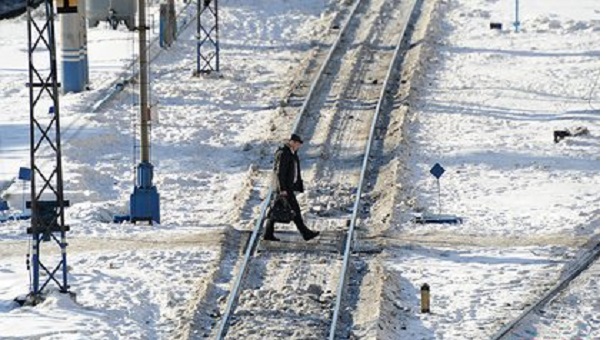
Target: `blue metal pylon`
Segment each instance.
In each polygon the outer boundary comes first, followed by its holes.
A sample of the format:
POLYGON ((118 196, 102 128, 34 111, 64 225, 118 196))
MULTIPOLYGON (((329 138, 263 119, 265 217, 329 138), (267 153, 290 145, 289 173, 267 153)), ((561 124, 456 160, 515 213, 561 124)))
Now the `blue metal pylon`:
POLYGON ((30 129, 31 201, 27 202, 27 208, 31 209, 31 227, 27 228, 27 233, 32 235, 31 261, 32 271, 30 294, 30 302, 35 304, 41 299, 44 288, 52 281, 58 286, 60 292, 67 293, 69 289, 67 278, 66 233, 70 228, 65 225, 64 208, 69 206, 69 202, 64 200, 61 154, 59 95, 58 90, 55 34, 53 4, 51 0, 44 0, 45 14, 44 18, 38 18, 32 14, 37 0, 27 0, 29 79, 28 83, 30 104, 30 129), (60 259, 54 267, 48 267, 41 262, 40 243, 52 240, 60 249, 60 259), (49 166, 39 167, 38 158, 46 160, 50 154, 55 163, 49 166), (40 271, 47 273, 46 281, 40 282, 40 271), (48 57, 47 62, 35 59, 43 56, 48 57))
POLYGON ((198 0, 197 6, 197 74, 205 73, 209 73, 213 71, 219 72, 219 21, 218 0, 198 0))

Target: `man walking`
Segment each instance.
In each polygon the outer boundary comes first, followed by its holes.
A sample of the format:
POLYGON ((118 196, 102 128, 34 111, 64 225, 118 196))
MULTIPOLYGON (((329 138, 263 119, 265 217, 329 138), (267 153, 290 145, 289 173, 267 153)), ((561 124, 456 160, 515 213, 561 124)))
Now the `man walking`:
MULTIPOLYGON (((274 161, 274 182, 275 194, 285 197, 291 208, 295 213, 294 221, 298 230, 306 241, 310 240, 318 236, 320 232, 309 230, 302 220, 300 207, 296 198, 295 192, 304 192, 303 182, 301 177, 300 164, 299 158, 297 152, 304 142, 298 134, 292 134, 288 142, 286 143, 276 151, 274 161)), ((274 236, 274 229, 275 221, 270 217, 266 226, 264 237, 265 240, 276 241, 280 240, 274 236)))

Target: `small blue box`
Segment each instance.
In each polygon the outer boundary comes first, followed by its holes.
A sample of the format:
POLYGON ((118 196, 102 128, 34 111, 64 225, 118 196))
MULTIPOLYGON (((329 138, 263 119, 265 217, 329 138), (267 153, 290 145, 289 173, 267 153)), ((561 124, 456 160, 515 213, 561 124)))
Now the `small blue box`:
POLYGON ((23 167, 20 167, 19 172, 18 178, 19 180, 30 181, 31 179, 31 169, 23 167))

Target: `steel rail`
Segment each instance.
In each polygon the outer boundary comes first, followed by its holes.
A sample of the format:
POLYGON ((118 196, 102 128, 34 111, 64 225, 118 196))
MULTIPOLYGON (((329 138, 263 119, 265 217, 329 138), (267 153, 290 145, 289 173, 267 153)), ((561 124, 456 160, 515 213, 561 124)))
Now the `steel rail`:
POLYGON ((599 242, 583 257, 569 274, 555 286, 546 293, 536 302, 525 310, 516 318, 501 328, 495 335, 490 338, 492 340, 498 340, 502 339, 512 331, 516 327, 531 313, 542 307, 568 286, 570 282, 580 275, 584 271, 599 257, 600 251, 600 243, 599 242))
POLYGON ((326 68, 331 60, 334 53, 349 25, 351 20, 361 4, 361 0, 357 0, 354 6, 347 19, 345 25, 341 29, 338 34, 337 40, 332 45, 328 55, 324 61, 319 71, 316 75, 314 81, 312 82, 310 90, 307 95, 305 99, 301 109, 295 120, 294 126, 292 132, 296 133, 299 127, 301 119, 305 111, 307 111, 309 105, 319 82, 326 68))
POLYGON ((367 168, 374 138, 374 134, 378 117, 385 99, 390 80, 404 42, 406 34, 408 30, 410 19, 419 0, 415 0, 415 5, 411 6, 411 10, 403 28, 389 66, 389 69, 383 83, 380 97, 376 105, 372 124, 370 128, 369 137, 367 141, 364 158, 360 174, 360 178, 356 193, 356 196, 348 230, 343 262, 341 269, 336 303, 333 312, 329 339, 334 340, 336 335, 341 306, 349 272, 349 264, 357 216, 367 168))
MULTIPOLYGON (((258 242, 257 241, 267 209, 270 203, 273 190, 273 186, 270 187, 261 208, 261 212, 258 218, 247 246, 246 252, 237 277, 229 296, 227 306, 222 318, 216 339, 222 339, 227 332, 230 318, 238 299, 244 276, 245 276, 250 260, 258 242)), ((302 117, 308 109, 309 105, 324 72, 330 62, 337 47, 341 42, 343 35, 347 30, 354 15, 357 11, 362 0, 357 0, 353 7, 330 50, 314 79, 304 102, 296 118, 293 126, 292 133, 296 133, 300 125, 302 117)))

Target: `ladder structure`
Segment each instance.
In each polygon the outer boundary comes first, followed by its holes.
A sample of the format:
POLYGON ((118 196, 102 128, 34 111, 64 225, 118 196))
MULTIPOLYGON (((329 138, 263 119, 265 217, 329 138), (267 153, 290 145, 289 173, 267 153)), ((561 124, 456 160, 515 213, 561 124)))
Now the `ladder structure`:
POLYGON ((197 7, 197 67, 196 71, 197 75, 220 71, 219 64, 219 21, 218 0, 198 0, 197 7))
MULTIPOLYGON (((53 5, 52 0, 45 0, 42 5, 45 15, 41 17, 33 14, 37 0, 27 0, 28 50, 29 69, 28 78, 30 117, 30 155, 31 173, 30 182, 31 198, 25 206, 31 210, 31 225, 26 232, 31 235, 31 266, 30 291, 28 302, 35 305, 42 299, 42 292, 49 283, 54 282, 62 293, 67 293, 69 289, 67 274, 66 233, 70 228, 65 225, 64 210, 69 205, 69 201, 64 200, 61 152, 60 111, 57 75, 57 62, 53 5), (60 248, 59 259, 54 259, 55 264, 50 265, 42 263, 41 242, 46 242, 60 248)), ((58 7, 74 6, 75 1, 58 1, 58 7)), ((50 254, 48 261, 54 260, 50 254)))

